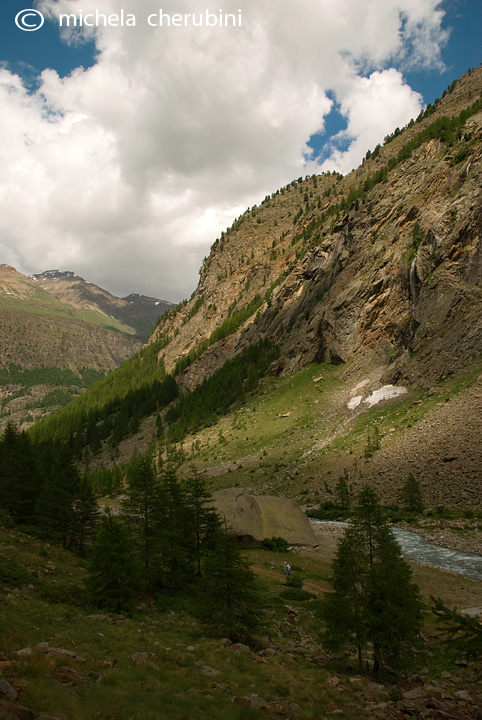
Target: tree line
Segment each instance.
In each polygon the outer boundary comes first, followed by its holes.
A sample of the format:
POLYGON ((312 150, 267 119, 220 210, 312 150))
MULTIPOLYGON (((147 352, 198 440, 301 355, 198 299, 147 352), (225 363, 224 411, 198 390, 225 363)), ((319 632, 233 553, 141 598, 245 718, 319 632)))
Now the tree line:
MULTIPOLYGON (((205 476, 194 468, 181 483, 171 462, 157 472, 151 454, 134 454, 128 467, 119 507, 101 512, 88 477, 79 475, 71 453, 66 445, 34 446, 28 436, 9 425, 0 441, 0 483, 1 523, 14 522, 87 557, 85 604, 114 612, 129 612, 146 596, 159 598, 166 593, 184 597, 193 615, 201 621, 209 634, 248 641, 266 627, 269 601, 236 539, 215 509, 205 476)), ((331 589, 313 606, 320 622, 320 636, 324 647, 340 658, 356 653, 358 672, 368 671, 378 677, 396 677, 410 671, 420 646, 424 607, 409 565, 403 558, 377 494, 367 485, 361 491, 349 525, 337 548, 329 579, 331 589)), ((432 598, 433 610, 452 643, 472 655, 480 654, 482 635, 476 621, 446 607, 440 599, 432 598)), ((346 497, 346 490, 340 482, 340 496, 346 497)))
POLYGON ((235 639, 250 637, 259 629, 263 605, 255 576, 235 538, 229 534, 225 523, 215 510, 205 477, 194 469, 181 484, 171 463, 157 473, 151 455, 135 453, 127 467, 120 508, 101 511, 89 475, 80 475, 68 444, 57 443, 37 445, 28 436, 9 424, 0 441, 0 524, 14 523, 21 528, 84 556, 87 561, 85 603, 114 612, 131 611, 142 598, 172 591, 194 598, 193 610, 209 632, 235 639))

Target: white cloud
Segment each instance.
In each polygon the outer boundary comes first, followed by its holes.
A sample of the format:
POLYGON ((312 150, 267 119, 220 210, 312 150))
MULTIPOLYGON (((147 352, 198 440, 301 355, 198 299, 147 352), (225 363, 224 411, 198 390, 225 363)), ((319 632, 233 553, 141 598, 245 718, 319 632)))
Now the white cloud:
MULTIPOLYGON (((442 16, 434 0, 297 0, 227 0, 221 4, 226 13, 242 8, 243 28, 152 28, 144 21, 149 13, 158 11, 159 0, 143 0, 142 10, 130 9, 128 0, 82 0, 83 14, 100 8, 105 15, 123 9, 136 14, 136 27, 99 27, 94 33, 99 54, 96 66, 61 79, 54 70, 44 70, 38 92, 29 95, 18 78, 6 69, 0 70, 0 130, 3 140, 0 159, 0 250, 4 259, 26 273, 55 267, 73 270, 119 294, 140 291, 177 300, 194 290, 201 261, 216 237, 242 210, 302 173, 314 171, 313 163, 306 160, 309 136, 322 130, 324 119, 333 105, 326 93, 332 90, 349 124, 344 139, 351 141, 347 152, 334 149, 325 166, 347 172, 361 160, 367 150, 419 112, 421 98, 405 84, 401 73, 391 67, 410 62, 438 67, 444 35, 440 27, 442 16)), ((47 16, 80 12, 77 0, 41 0, 37 5, 47 16)), ((164 0, 163 12, 199 12, 199 2, 164 0)))
POLYGON ((358 165, 368 149, 373 149, 378 143, 382 143, 389 127, 391 132, 397 127, 402 127, 413 117, 418 115, 422 107, 422 97, 405 84, 400 72, 392 68, 381 72, 375 71, 368 77, 356 77, 349 91, 342 97, 340 111, 348 120, 347 129, 334 136, 331 142, 333 149, 330 157, 320 165, 322 171, 337 170, 345 174, 358 165), (348 148, 344 150, 336 149, 340 140, 343 146, 348 142, 348 148))

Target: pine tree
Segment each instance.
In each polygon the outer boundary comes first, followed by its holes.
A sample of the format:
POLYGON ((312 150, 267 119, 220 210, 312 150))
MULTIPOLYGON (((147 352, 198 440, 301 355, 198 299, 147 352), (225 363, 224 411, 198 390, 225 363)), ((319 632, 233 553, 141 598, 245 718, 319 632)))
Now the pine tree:
POLYGON ((60 539, 66 548, 75 521, 74 502, 79 497, 80 477, 71 450, 65 445, 59 444, 50 448, 43 458, 43 466, 44 480, 37 507, 38 521, 42 527, 51 537, 60 539))
POLYGON ((185 575, 191 574, 192 568, 192 559, 189 552, 189 536, 186 530, 188 526, 188 519, 185 496, 183 489, 179 483, 175 472, 172 466, 168 464, 161 475, 159 538, 161 567, 164 573, 164 581, 169 585, 179 585, 185 575))
POLYGON ((350 489, 348 483, 348 477, 346 469, 344 475, 340 477, 335 488, 335 494, 338 502, 337 503, 339 507, 343 510, 348 510, 350 505, 350 489))
POLYGON ((89 596, 94 605, 116 612, 127 610, 131 608, 141 588, 141 583, 138 557, 134 549, 134 545, 125 525, 120 518, 114 516, 108 512, 101 518, 98 531, 92 549, 89 566, 89 572, 86 584, 89 596))
POLYGON ((421 488, 413 473, 410 473, 407 480, 401 490, 402 499, 407 509, 411 512, 419 513, 423 512, 423 505, 421 488))
POLYGON ((407 668, 413 655, 411 649, 417 638, 422 622, 422 605, 418 588, 411 580, 412 574, 411 568, 402 557, 400 549, 386 520, 376 493, 368 486, 361 492, 352 523, 339 544, 337 554, 333 563, 331 583, 335 592, 326 595, 323 601, 322 616, 325 624, 324 641, 327 647, 338 653, 351 643, 357 648, 359 671, 363 669, 363 654, 369 645, 373 653, 373 673, 378 676, 380 672, 397 673, 407 668))
POLYGON ((25 523, 34 523, 36 518, 36 506, 42 482, 34 451, 29 436, 24 432, 20 432, 13 423, 8 423, 0 443, 0 505, 16 522, 25 523))
POLYGON ((209 541, 213 539, 220 525, 219 517, 213 506, 213 499, 206 487, 205 475, 193 467, 189 476, 184 484, 188 524, 188 531, 190 536, 191 552, 195 562, 198 578, 202 576, 202 560, 209 545, 209 541))
POLYGON ((145 580, 149 583, 154 582, 158 566, 159 542, 159 526, 161 511, 161 489, 159 481, 155 474, 152 460, 149 455, 143 456, 136 454, 131 460, 127 473, 127 485, 126 496, 122 506, 126 521, 132 529, 138 545, 143 564, 145 580))
POLYGON ((260 629, 262 622, 262 602, 256 579, 249 563, 243 558, 237 539, 220 530, 217 535, 215 544, 209 553, 205 563, 205 571, 200 592, 201 602, 199 616, 210 632, 219 637, 228 637, 233 641, 250 637, 260 629))
POLYGON ((77 493, 72 505, 73 509, 73 522, 68 543, 68 548, 75 547, 82 554, 84 554, 86 544, 94 535, 96 523, 99 515, 99 509, 90 478, 84 475, 80 479, 77 493))

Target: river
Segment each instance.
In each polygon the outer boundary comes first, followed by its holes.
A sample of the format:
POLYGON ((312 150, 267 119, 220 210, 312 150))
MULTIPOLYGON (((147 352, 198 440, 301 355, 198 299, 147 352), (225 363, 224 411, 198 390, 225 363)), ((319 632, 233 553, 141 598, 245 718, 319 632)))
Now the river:
MULTIPOLYGON (((403 555, 408 559, 464 576, 468 578, 482 582, 482 556, 469 553, 465 553, 433 544, 418 534, 392 525, 393 533, 399 544, 403 555)), ((340 525, 347 525, 344 523, 325 521, 319 521, 311 519, 311 524, 326 523, 340 525)))

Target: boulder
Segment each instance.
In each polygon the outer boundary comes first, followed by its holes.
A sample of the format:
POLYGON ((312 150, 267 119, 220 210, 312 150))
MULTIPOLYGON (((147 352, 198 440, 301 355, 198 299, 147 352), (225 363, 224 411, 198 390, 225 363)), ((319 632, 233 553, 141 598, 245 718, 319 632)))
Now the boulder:
POLYGON ((291 545, 308 546, 316 546, 318 542, 315 534, 311 527, 309 520, 295 500, 273 496, 255 496, 248 494, 244 488, 230 488, 213 493, 213 498, 218 513, 226 520, 228 531, 246 542, 261 543, 265 538, 282 537, 291 545))

